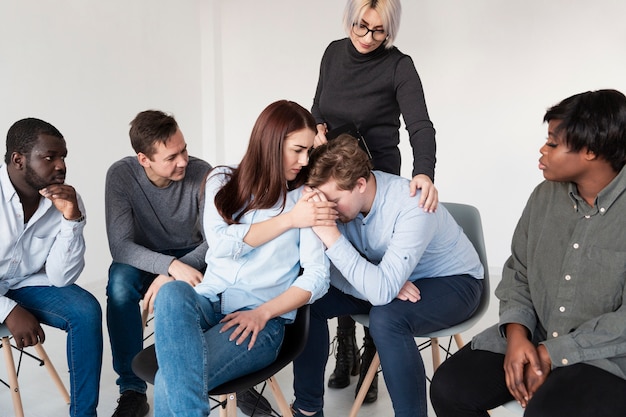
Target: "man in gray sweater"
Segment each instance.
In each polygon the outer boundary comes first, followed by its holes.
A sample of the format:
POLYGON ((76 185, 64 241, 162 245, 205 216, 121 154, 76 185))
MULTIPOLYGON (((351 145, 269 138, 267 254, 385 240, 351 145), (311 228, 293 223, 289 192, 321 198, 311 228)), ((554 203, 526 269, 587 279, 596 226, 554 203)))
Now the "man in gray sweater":
POLYGON ((144 308, 151 311, 158 290, 165 283, 172 280, 183 280, 194 286, 202 281, 207 245, 202 235, 201 224, 204 179, 211 167, 206 161, 188 156, 186 142, 174 118, 160 111, 148 110, 138 114, 132 122, 129 134, 136 156, 128 156, 114 163, 107 172, 105 197, 107 235, 113 261, 110 267, 107 289, 107 322, 112 351, 114 369, 119 376, 117 382, 121 394, 114 417, 146 416, 149 408, 146 396, 146 383, 135 375, 131 368, 131 360, 143 348, 143 329, 139 302, 142 298, 144 308))

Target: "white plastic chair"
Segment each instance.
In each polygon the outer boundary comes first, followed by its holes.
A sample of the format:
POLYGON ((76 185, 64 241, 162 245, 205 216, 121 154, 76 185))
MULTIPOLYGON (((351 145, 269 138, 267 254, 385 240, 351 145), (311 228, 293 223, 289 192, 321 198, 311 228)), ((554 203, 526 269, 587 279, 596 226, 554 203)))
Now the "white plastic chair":
MULTIPOLYGON (((418 336, 422 338, 428 338, 429 340, 419 345, 420 350, 431 347, 433 362, 433 373, 441 363, 439 347, 446 352, 445 360, 452 354, 450 349, 453 338, 459 350, 464 344, 460 334, 468 330, 478 322, 485 313, 489 305, 490 291, 488 266, 481 219, 479 211, 471 205, 447 202, 442 204, 447 209, 472 243, 479 257, 484 269, 484 279, 483 290, 479 306, 472 316, 465 321, 449 328, 418 336), (439 337, 450 337, 447 347, 441 346, 438 341, 439 337)), ((349 417, 356 417, 369 388, 381 363, 377 352, 372 361, 351 409, 349 417)), ((353 318, 364 326, 369 327, 369 315, 354 315, 353 318)))

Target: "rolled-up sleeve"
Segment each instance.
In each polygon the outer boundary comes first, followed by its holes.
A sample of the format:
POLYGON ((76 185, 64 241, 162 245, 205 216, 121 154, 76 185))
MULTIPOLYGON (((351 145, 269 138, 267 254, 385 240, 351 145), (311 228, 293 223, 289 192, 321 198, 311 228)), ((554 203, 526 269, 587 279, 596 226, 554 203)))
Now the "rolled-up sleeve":
POLYGON ((62 219, 59 232, 51 248, 47 257, 45 266, 46 270, 46 274, 52 285, 59 287, 67 286, 75 282, 80 275, 85 265, 84 256, 86 248, 83 231, 86 224, 86 212, 82 200, 78 197, 80 211, 85 218, 78 222, 62 219))

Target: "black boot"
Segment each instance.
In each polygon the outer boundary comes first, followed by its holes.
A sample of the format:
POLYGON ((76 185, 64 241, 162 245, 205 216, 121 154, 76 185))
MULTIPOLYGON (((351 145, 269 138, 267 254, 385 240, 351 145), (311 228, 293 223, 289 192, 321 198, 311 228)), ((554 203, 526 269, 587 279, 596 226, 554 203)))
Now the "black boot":
MULTIPOLYGON (((359 379, 356 387, 355 396, 357 395, 367 372, 376 353, 376 348, 367 328, 364 328, 365 333, 363 346, 364 348, 361 360, 361 366, 359 379)), ((372 403, 377 400, 378 390, 378 373, 376 373, 364 399, 363 403, 372 403)))
POLYGON ((355 327, 345 329, 337 327, 337 338, 336 355, 336 366, 328 381, 328 387, 333 388, 346 388, 350 383, 350 375, 355 376, 359 374, 360 360, 360 355, 359 350, 356 344, 355 331, 355 327))

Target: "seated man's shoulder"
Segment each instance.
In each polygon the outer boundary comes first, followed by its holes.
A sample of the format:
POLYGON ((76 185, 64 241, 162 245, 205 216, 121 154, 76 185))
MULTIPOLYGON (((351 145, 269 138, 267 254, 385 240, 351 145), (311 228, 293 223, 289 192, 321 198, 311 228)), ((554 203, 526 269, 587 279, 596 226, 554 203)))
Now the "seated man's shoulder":
POLYGON ((136 156, 127 156, 120 159, 112 164, 111 165, 108 170, 108 175, 123 173, 127 175, 138 170, 141 166, 138 161, 136 156))
MULTIPOLYGON (((385 204, 404 205, 410 202, 416 202, 415 205, 417 208, 417 202, 421 192, 419 189, 414 197, 410 195, 410 180, 400 176, 377 171, 376 173, 378 194, 385 196, 385 204)), ((413 207, 412 203, 409 207, 413 207)))

